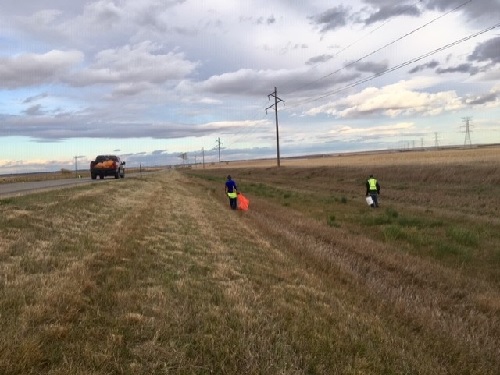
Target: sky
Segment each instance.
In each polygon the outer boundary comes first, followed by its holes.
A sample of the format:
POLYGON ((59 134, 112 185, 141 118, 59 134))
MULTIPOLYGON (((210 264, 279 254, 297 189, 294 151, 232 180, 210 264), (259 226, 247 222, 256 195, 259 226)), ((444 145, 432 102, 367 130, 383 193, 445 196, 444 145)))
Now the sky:
POLYGON ((426 148, 450 145, 473 145, 500 142, 500 0, 340 0, 271 0, 87 0, 0 0, 0 174, 85 169, 98 154, 119 154, 129 167, 221 162, 277 157, 278 143, 281 157, 374 150, 426 148))

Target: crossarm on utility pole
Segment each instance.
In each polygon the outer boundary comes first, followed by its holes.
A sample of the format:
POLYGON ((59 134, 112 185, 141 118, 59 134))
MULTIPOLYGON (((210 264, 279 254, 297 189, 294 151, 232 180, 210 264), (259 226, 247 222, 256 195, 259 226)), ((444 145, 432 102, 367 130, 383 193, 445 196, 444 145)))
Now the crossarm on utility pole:
POLYGON ((279 137, 278 116, 278 102, 283 102, 284 104, 284 101, 278 97, 277 93, 277 89, 275 86, 274 91, 274 92, 268 95, 268 97, 269 101, 273 96, 274 98, 274 104, 266 108, 266 113, 267 115, 267 110, 274 107, 275 113, 276 132, 277 152, 277 166, 280 167, 280 158, 279 137))

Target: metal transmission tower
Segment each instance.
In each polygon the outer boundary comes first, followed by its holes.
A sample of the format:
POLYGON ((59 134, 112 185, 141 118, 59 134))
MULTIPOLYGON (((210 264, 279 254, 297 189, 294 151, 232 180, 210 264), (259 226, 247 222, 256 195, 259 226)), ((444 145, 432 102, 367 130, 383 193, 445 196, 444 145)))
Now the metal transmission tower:
POLYGON ((438 138, 438 133, 436 132, 434 133, 435 139, 435 148, 437 149, 439 147, 438 138))
POLYGON ((464 146, 466 146, 468 144, 470 148, 472 146, 471 141, 470 134, 471 130, 470 129, 472 126, 470 122, 471 122, 471 118, 469 117, 465 117, 461 119, 465 122, 465 125, 461 127, 466 129, 464 131, 466 135, 465 136, 464 146))
POLYGON ((277 109, 278 102, 285 102, 277 96, 277 89, 275 86, 274 91, 274 92, 268 95, 268 97, 269 101, 271 97, 274 97, 274 104, 266 108, 266 115, 268 110, 269 109, 274 107, 275 113, 276 130, 277 150, 277 166, 280 167, 280 159, 279 138, 278 117, 278 107, 277 109))

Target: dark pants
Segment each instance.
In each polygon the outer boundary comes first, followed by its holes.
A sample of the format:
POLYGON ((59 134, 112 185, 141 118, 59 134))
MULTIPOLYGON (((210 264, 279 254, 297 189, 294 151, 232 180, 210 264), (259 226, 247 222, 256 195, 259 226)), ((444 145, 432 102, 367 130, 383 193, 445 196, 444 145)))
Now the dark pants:
POLYGON ((372 207, 378 207, 378 196, 377 192, 371 192, 369 193, 373 201, 372 207))
POLYGON ((229 198, 230 205, 231 209, 236 210, 237 208, 237 198, 229 198))

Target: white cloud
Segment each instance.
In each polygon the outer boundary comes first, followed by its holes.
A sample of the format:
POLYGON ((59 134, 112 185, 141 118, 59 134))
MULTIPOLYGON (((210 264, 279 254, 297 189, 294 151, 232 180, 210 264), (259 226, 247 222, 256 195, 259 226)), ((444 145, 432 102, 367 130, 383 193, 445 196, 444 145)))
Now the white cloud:
POLYGON ((392 136, 406 133, 415 130, 415 124, 410 122, 402 122, 391 125, 384 125, 364 127, 353 127, 346 125, 340 126, 333 129, 329 131, 329 134, 335 136, 350 136, 357 135, 370 136, 377 135, 392 136))
POLYGON ((94 61, 89 67, 74 75, 68 78, 68 82, 74 85, 79 86, 110 83, 119 83, 127 85, 142 83, 163 84, 168 81, 174 82, 183 78, 192 73, 196 67, 197 63, 186 60, 183 53, 170 51, 164 52, 162 46, 147 41, 136 45, 127 45, 119 48, 103 50, 97 54, 94 61))
POLYGON ((389 117, 422 115, 426 116, 437 115, 445 111, 455 111, 464 108, 463 100, 453 91, 445 91, 433 93, 416 88, 421 87, 423 82, 417 80, 413 82, 402 81, 395 84, 388 85, 380 88, 374 87, 370 87, 359 92, 318 107, 311 109, 305 113, 311 115, 326 114, 343 118, 349 118, 365 116, 385 116, 389 117))
POLYGON ((0 89, 4 88, 11 89, 28 86, 57 82, 74 67, 83 61, 83 54, 79 51, 68 51, 52 50, 43 54, 28 53, 11 56, 6 56, 0 57, 0 89))

